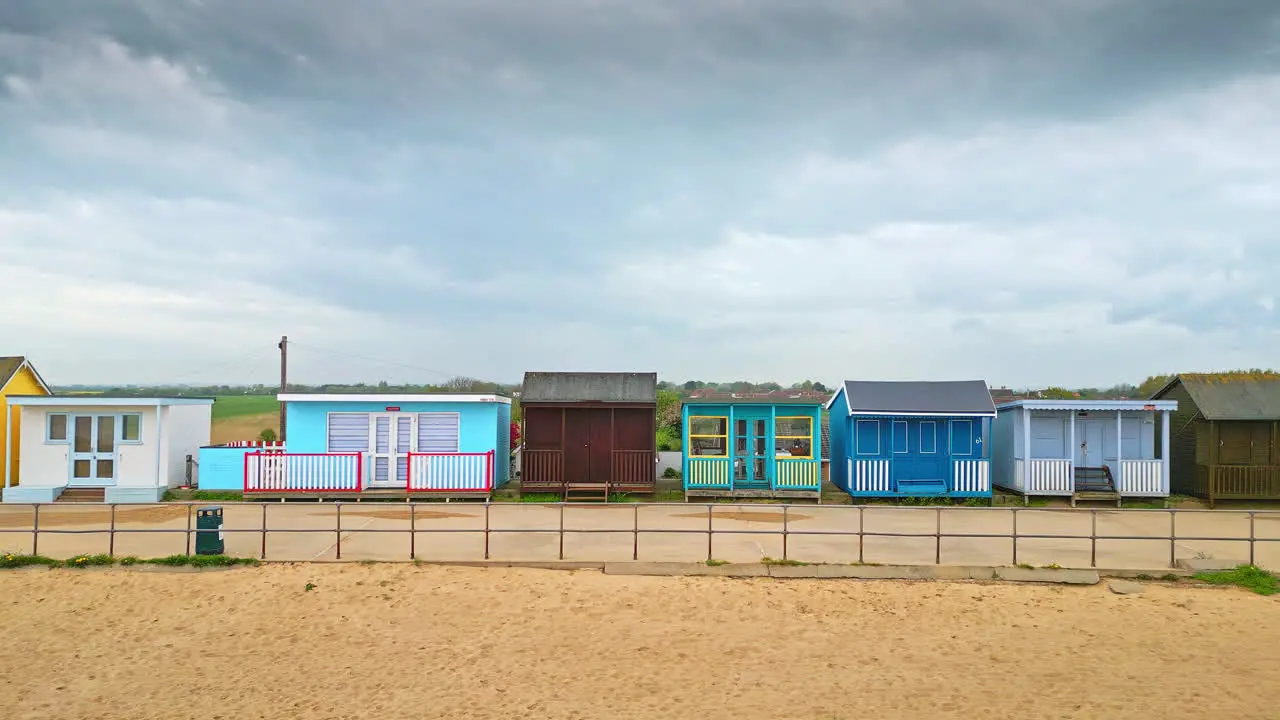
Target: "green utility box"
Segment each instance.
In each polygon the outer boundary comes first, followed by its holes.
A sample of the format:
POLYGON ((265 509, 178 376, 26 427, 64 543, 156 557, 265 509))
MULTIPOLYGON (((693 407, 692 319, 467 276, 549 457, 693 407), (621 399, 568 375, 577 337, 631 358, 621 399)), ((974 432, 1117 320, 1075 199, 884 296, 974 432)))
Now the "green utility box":
POLYGON ((195 554, 200 555, 224 555, 225 549, 223 534, 223 511, 220 506, 197 508, 195 554))

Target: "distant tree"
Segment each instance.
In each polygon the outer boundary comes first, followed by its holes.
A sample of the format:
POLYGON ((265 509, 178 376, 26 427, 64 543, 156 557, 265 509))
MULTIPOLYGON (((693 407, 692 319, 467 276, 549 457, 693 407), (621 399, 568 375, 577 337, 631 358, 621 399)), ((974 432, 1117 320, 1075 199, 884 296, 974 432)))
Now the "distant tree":
POLYGON ((830 391, 823 383, 819 382, 814 382, 812 386, 812 390, 816 392, 823 393, 829 393, 830 391))
POLYGON ((1167 384, 1170 380, 1172 376, 1168 375, 1154 375, 1148 377, 1137 386, 1136 394, 1143 398, 1150 398, 1167 384))
POLYGON ((1073 399, 1077 397, 1077 392, 1061 387, 1051 387, 1043 390, 1038 393, 1041 398, 1046 399, 1073 399))
POLYGON ((659 390, 657 394, 657 425, 659 429, 672 429, 678 436, 681 417, 681 399, 678 393, 672 390, 659 390))
POLYGON ((771 392, 781 390, 782 386, 776 382, 769 381, 769 382, 762 383, 756 386, 756 389, 760 391, 766 391, 771 392))
POLYGON ((704 383, 692 380, 684 382, 682 386, 685 391, 692 391, 700 388, 704 386, 704 383))
POLYGON ((265 442, 275 442, 277 439, 277 434, 275 430, 271 428, 265 428, 258 434, 258 440, 265 442))

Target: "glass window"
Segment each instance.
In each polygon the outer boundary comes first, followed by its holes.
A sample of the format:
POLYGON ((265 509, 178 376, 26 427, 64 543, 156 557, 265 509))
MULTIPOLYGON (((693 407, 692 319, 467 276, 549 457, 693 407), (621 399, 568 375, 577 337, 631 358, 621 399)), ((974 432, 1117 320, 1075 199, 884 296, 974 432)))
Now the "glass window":
POLYGON ((813 421, 811 417, 780 417, 775 420, 775 455, 781 457, 788 457, 809 458, 813 457, 813 421))
POLYGON ((52 413, 47 416, 47 440, 51 442, 64 442, 68 440, 68 415, 60 413, 52 413))
POLYGON ((694 456, 728 456, 728 430, 727 417, 698 416, 689 418, 689 455, 694 456))
POLYGON ((140 442, 141 422, 141 414, 123 414, 121 421, 121 440, 125 442, 140 442))

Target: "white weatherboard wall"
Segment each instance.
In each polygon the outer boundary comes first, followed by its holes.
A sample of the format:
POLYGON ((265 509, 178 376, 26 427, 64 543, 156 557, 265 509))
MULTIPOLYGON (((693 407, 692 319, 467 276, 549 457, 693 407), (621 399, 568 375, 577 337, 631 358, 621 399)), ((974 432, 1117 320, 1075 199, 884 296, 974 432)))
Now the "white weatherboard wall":
POLYGON ((48 502, 55 499, 69 483, 71 442, 46 443, 47 417, 51 414, 113 415, 136 412, 140 417, 140 441, 136 443, 117 442, 114 483, 106 486, 106 501, 111 502, 153 502, 161 498, 166 488, 180 485, 185 475, 186 454, 196 454, 201 445, 208 444, 211 424, 211 405, 206 403, 169 405, 141 404, 116 405, 104 404, 82 405, 22 405, 21 437, 14 440, 20 444, 23 466, 23 485, 5 489, 4 500, 12 502, 48 502))
POLYGON ((187 455, 197 457, 200 447, 210 444, 211 428, 211 405, 174 405, 162 408, 163 416, 163 429, 161 453, 162 461, 162 486, 171 488, 181 485, 185 479, 187 455))

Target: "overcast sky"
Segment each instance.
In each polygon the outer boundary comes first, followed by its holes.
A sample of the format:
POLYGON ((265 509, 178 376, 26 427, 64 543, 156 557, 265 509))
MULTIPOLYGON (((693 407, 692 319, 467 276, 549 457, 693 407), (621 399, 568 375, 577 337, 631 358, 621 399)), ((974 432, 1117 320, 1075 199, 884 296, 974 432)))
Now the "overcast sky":
POLYGON ((932 0, 455 0, 5 0, 0 3, 0 354, 28 354, 49 382, 273 381, 279 335, 292 337, 291 374, 297 381, 436 381, 453 374, 517 381, 525 370, 654 370, 667 379, 985 379, 995 385, 1107 385, 1165 371, 1277 365, 1280 342, 1280 3, 1188 0, 932 0))

